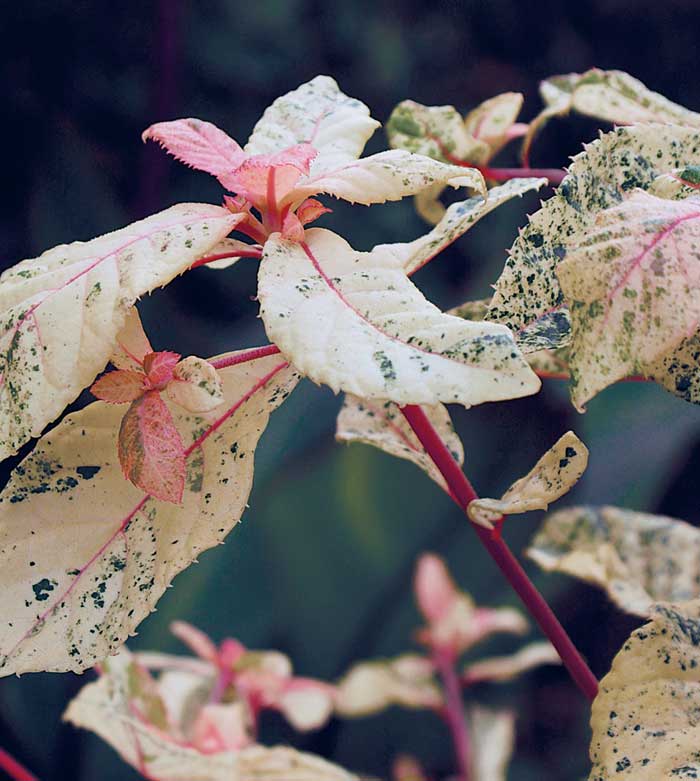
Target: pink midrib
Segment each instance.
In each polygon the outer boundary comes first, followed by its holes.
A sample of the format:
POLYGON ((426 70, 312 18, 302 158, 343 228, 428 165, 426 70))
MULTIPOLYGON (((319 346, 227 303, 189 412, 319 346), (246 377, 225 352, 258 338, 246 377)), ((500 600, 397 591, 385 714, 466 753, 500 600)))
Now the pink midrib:
POLYGON ((432 352, 424 348, 409 343, 384 331, 360 312, 355 306, 350 303, 327 275, 306 242, 302 242, 301 246, 314 268, 327 286, 339 299, 347 307, 360 319, 385 338, 433 358, 439 358, 463 366, 483 371, 495 371, 495 369, 464 361, 464 362, 438 352, 432 352))
MULTIPOLYGON (((10 340, 10 344, 15 335, 29 317, 34 315, 35 311, 40 308, 43 304, 55 294, 66 288, 104 262, 122 252, 130 246, 142 240, 147 239, 160 232, 175 227, 195 224, 220 217, 220 215, 212 215, 185 222, 181 221, 159 226, 152 231, 133 238, 119 247, 100 257, 94 262, 57 287, 48 290, 42 299, 31 306, 19 319, 12 330, 7 329, 1 338, 5 338, 8 333, 12 334, 10 340)), ((40 339, 40 331, 35 318, 34 321, 40 339)), ((0 384, 4 383, 4 372, 0 378, 0 384)), ((85 257, 82 261, 87 260, 85 257)))
MULTIPOLYGON (((10 658, 24 641, 33 633, 37 626, 43 623, 72 592, 78 584, 82 577, 112 544, 117 537, 125 532, 130 522, 152 496, 146 493, 133 509, 125 516, 116 530, 102 545, 80 570, 66 590, 37 618, 26 632, 4 656, 6 660, 10 658)), ((250 398, 263 387, 279 372, 288 366, 287 362, 279 363, 269 372, 254 384, 249 391, 240 398, 224 413, 194 442, 185 451, 186 459, 250 398)))

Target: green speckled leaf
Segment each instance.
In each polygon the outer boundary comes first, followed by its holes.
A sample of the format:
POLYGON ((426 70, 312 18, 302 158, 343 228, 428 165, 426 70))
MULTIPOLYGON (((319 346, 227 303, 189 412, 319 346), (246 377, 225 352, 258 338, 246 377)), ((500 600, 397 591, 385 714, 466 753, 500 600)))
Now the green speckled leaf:
POLYGON ((618 128, 586 146, 583 152, 574 158, 567 177, 555 193, 530 220, 514 243, 504 269, 496 285, 488 319, 503 323, 514 331, 522 349, 526 352, 563 346, 570 340, 569 316, 555 272, 556 265, 565 259, 572 246, 581 243, 600 211, 618 204, 629 191, 635 188, 647 189, 660 174, 690 164, 700 163, 700 131, 687 127, 652 124, 618 128))
POLYGON ((624 611, 648 617, 653 603, 664 601, 679 603, 700 597, 700 583, 696 580, 700 561, 700 530, 684 522, 667 517, 641 513, 614 507, 570 507, 548 516, 526 552, 529 557, 547 572, 561 572, 594 584, 604 589, 615 604, 624 611))
POLYGON ((700 777, 700 725, 697 718, 700 708, 700 600, 695 601, 684 606, 656 605, 651 614, 652 620, 633 632, 613 661, 611 670, 601 681, 598 695, 593 703, 591 720, 592 736, 590 754, 593 765, 588 781, 684 781, 700 777))
POLYGON ((0 278, 0 318, 2 322, 0 341, 0 459, 12 455, 29 439, 36 436, 71 403, 105 366, 115 346, 115 340, 129 309, 140 296, 172 280, 231 231, 241 218, 219 207, 205 204, 180 204, 121 229, 89 241, 57 246, 36 258, 25 260, 4 272, 0 278))
POLYGON ((469 322, 444 314, 426 299, 407 277, 402 264, 385 246, 368 253, 356 252, 344 239, 325 229, 307 230, 307 244, 301 245, 274 236, 267 242, 260 267, 258 292, 262 318, 269 338, 296 367, 314 381, 368 399, 380 399, 401 404, 459 403, 465 406, 528 395, 538 391, 540 383, 521 356, 508 330, 498 324, 469 322))
POLYGON ((64 419, 15 470, 0 497, 0 588, 3 599, 3 617, 0 627, 0 675, 33 671, 82 671, 116 650, 153 608, 175 575, 194 561, 199 553, 222 542, 244 511, 252 483, 254 451, 271 411, 285 399, 298 379, 278 355, 220 370, 225 402, 214 411, 199 416, 172 405, 171 412, 186 447, 187 471, 182 504, 176 505, 151 498, 123 478, 117 458, 117 438, 123 409, 99 401, 64 419))

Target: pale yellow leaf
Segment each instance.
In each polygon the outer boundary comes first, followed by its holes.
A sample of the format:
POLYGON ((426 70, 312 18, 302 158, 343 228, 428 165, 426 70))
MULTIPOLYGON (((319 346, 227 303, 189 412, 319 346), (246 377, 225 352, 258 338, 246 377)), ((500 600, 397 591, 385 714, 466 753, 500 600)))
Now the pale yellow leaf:
POLYGON ((467 722, 473 751, 471 781, 506 781, 509 763, 515 746, 515 715, 509 711, 498 711, 473 704, 467 711, 467 722))
POLYGON ((317 174, 347 165, 360 156, 367 141, 380 123, 370 117, 368 108, 358 100, 349 97, 341 92, 335 80, 327 76, 318 76, 293 91, 277 99, 266 110, 256 125, 244 151, 250 154, 270 154, 282 151, 299 143, 311 143, 320 153, 311 163, 311 174, 317 174))
MULTIPOLYGON (((346 442, 362 442, 373 446, 389 454, 411 461, 422 469, 445 490, 448 490, 444 479, 431 458, 426 452, 397 405, 387 401, 367 401, 352 395, 346 395, 343 406, 338 416, 336 431, 336 440, 346 442)), ((452 425, 448 411, 442 404, 423 408, 426 414, 457 462, 461 465, 464 460, 464 453, 462 444, 452 425)))
POLYGON ((637 615, 648 616, 653 603, 664 601, 679 603, 700 597, 700 585, 696 578, 700 563, 700 531, 687 523, 675 519, 607 506, 591 507, 566 508, 548 516, 527 551, 527 555, 546 571, 564 573, 602 587, 618 608, 637 615))
POLYGON ((670 781, 700 777, 700 724, 698 720, 700 709, 700 601, 696 600, 683 606, 656 605, 651 614, 652 620, 632 633, 613 661, 610 672, 600 682, 599 692, 592 706, 590 755, 593 766, 588 781, 670 781))
POLYGON ((520 355, 508 329, 496 324, 467 322, 445 314, 425 299, 407 277, 398 259, 387 250, 359 253, 340 237, 323 229, 312 229, 306 232, 307 244, 301 245, 273 236, 266 245, 259 272, 258 294, 267 335, 298 369, 313 380, 367 399, 381 399, 403 404, 434 404, 441 401, 469 405, 528 395, 537 391, 540 383, 520 355))
POLYGON ((503 515, 509 515, 538 510, 546 510, 548 505, 568 492, 579 479, 585 470, 588 462, 588 450, 584 443, 570 430, 560 438, 539 460, 528 474, 514 483, 503 495, 500 500, 485 498, 473 500, 467 508, 470 519, 476 523, 487 528, 493 528, 493 523, 503 515))
POLYGON ((446 208, 440 200, 440 196, 443 192, 445 188, 442 184, 436 184, 422 190, 414 196, 414 206, 418 215, 431 225, 435 225, 442 219, 446 212, 446 208))
POLYGON ((15 470, 0 497, 0 585, 5 607, 0 625, 0 675, 39 670, 83 670, 116 650, 152 609, 175 575, 195 560, 199 553, 221 542, 244 511, 252 482, 254 449, 272 410, 284 400, 298 379, 278 355, 221 369, 225 404, 214 412, 198 416, 173 405, 170 410, 186 447, 187 471, 182 505, 158 501, 144 494, 123 477, 117 458, 117 439, 123 408, 98 401, 63 420, 15 470))
POLYGON ((510 131, 515 123, 522 107, 524 97, 519 93, 510 92, 497 95, 483 102, 467 114, 464 121, 465 130, 476 138, 488 144, 490 150, 489 159, 499 151, 511 137, 510 131))
POLYGON ((116 336, 124 324, 127 313, 139 297, 159 286, 165 285, 234 228, 240 217, 216 206, 201 204, 180 204, 122 229, 89 241, 58 246, 33 259, 25 260, 4 272, 0 278, 0 319, 3 325, 0 340, 0 459, 11 455, 29 439, 38 435, 101 371, 115 348, 116 336))
POLYGON ((196 356, 189 356, 177 363, 173 372, 173 378, 166 388, 166 393, 171 400, 180 406, 191 412, 209 412, 220 406, 224 400, 221 380, 215 368, 207 361, 196 356))
POLYGON ((338 683, 336 702, 336 710, 343 717, 360 717, 381 711, 393 705, 412 708, 439 708, 442 703, 442 696, 434 677, 432 663, 426 658, 412 654, 407 654, 392 659, 361 662, 352 667, 338 683))
POLYGON ((523 673, 542 665, 561 665, 561 659, 555 648, 548 642, 535 642, 525 646, 513 654, 507 656, 491 657, 473 663, 466 666, 463 671, 463 679, 466 685, 470 685, 484 681, 502 683, 511 681, 523 673))

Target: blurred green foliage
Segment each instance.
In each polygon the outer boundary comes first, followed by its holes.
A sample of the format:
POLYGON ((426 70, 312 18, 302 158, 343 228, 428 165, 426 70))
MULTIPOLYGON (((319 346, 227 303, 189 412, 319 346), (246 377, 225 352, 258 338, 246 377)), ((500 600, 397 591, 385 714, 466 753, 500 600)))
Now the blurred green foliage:
MULTIPOLYGON (((221 199, 216 182, 173 163, 153 145, 142 147, 139 134, 151 121, 194 115, 216 122, 242 141, 268 102, 319 72, 334 75, 345 91, 364 100, 381 120, 400 99, 453 104, 464 110, 502 90, 524 91, 528 118, 538 109, 537 80, 552 74, 596 66, 625 69, 665 95, 697 110, 700 104, 695 52, 700 9, 694 0, 587 0, 530 4, 511 0, 460 2, 297 0, 178 0, 107 2, 25 0, 1 5, 4 179, 0 222, 4 267, 62 241, 88 238, 179 201, 221 199)), ((201 563, 180 576, 133 642, 134 647, 176 650, 167 628, 173 618, 188 619, 218 638, 233 634, 254 647, 275 647, 291 654, 299 672, 333 679, 356 659, 406 650, 418 619, 411 592, 412 569, 418 553, 429 548, 445 555, 460 584, 486 605, 517 604, 458 511, 416 468, 360 446, 340 447, 332 441, 339 400, 306 382, 273 418, 259 450, 251 508, 225 545, 202 556, 201 563)), ((568 428, 574 428, 592 449, 589 472, 566 502, 618 503, 700 521, 694 488, 700 460, 700 412, 654 387, 622 385, 602 393, 583 418, 572 411, 563 385, 553 382, 534 398, 453 413, 466 447, 466 468, 478 488, 496 496, 568 428)), ((32 675, 0 682, 0 744, 17 754, 46 781, 112 781, 136 778, 99 739, 59 724, 60 713, 87 676, 32 675)), ((253 299, 255 267, 243 263, 224 274, 201 269, 142 302, 144 318, 156 347, 203 355, 265 342, 253 299)), ((507 687, 480 687, 474 695, 484 702, 506 703, 518 712, 518 753, 509 778, 513 781, 573 781, 587 774, 587 708, 562 670, 546 667, 507 687)), ((298 738, 275 718, 264 725, 268 740, 290 740, 362 772, 384 776, 394 753, 411 749, 439 774, 451 773, 451 753, 445 730, 431 714, 392 712, 363 721, 332 724, 315 735, 298 738)), ((519 226, 537 206, 536 196, 502 207, 417 276, 429 296, 444 307, 487 295, 519 226)), ((560 577, 532 573, 599 676, 635 623, 609 607, 598 593, 560 577)), ((412 238, 424 229, 408 202, 369 209, 340 204, 325 222, 360 248, 412 238)), ((598 130, 586 120, 552 123, 535 148, 534 163, 559 166, 598 130)), ((505 535, 520 552, 540 520, 535 516, 510 520, 505 535)), ((379 133, 370 149, 385 145, 379 133)), ((512 648, 506 640, 492 650, 512 648)))

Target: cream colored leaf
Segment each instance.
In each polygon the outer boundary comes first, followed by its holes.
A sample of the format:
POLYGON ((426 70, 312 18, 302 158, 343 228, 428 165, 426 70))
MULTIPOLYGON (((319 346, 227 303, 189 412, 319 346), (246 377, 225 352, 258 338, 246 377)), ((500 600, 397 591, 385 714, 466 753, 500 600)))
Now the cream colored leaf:
POLYGON ((567 258, 557 266, 556 272, 571 313, 573 339, 569 356, 572 400, 578 410, 583 411, 588 400, 605 387, 629 375, 645 374, 648 367, 676 349, 684 339, 693 335, 700 323, 700 199, 668 200, 637 191, 619 205, 601 212, 583 244, 570 251, 567 258))
POLYGON ((511 681, 523 673, 543 665, 561 665, 561 659, 555 648, 548 642, 535 642, 525 646, 515 653, 507 656, 492 657, 475 662, 466 666, 463 672, 463 680, 466 685, 471 685, 484 681, 502 683, 511 681))
POLYGON ((700 778, 700 726, 698 720, 700 709, 700 601, 696 600, 682 607, 656 604, 651 614, 651 621, 633 632, 615 657, 610 671, 600 682, 599 692, 592 706, 590 755, 593 766, 588 781, 653 781, 700 778))
POLYGON ((235 239, 228 238, 224 239, 198 260, 205 268, 216 270, 225 270, 241 260, 241 256, 235 256, 209 261, 205 259, 212 256, 224 254, 230 254, 242 252, 248 252, 257 246, 235 239))
POLYGON ((649 616, 652 603, 664 601, 679 603, 700 597, 700 585, 696 578, 700 562, 700 531, 687 523, 675 519, 607 506, 599 507, 585 506, 565 509, 548 516, 526 552, 529 557, 547 572, 561 572, 601 587, 620 609, 641 616, 649 616))
POLYGON ((472 772, 469 781, 506 781, 508 767, 515 745, 515 715, 509 711, 497 711, 473 704, 467 711, 467 722, 473 748, 472 772))
POLYGON ((356 777, 320 758, 285 747, 250 746, 239 751, 225 750, 212 753, 202 753, 180 737, 156 728, 133 712, 129 681, 133 663, 127 652, 123 651, 105 664, 106 671, 97 682, 87 684, 70 704, 63 718, 76 726, 91 730, 113 747, 125 761, 147 777, 165 781, 356 781, 356 777))
POLYGON ((194 356, 189 356, 177 363, 173 373, 173 378, 166 387, 166 393, 171 400, 180 406, 192 412, 209 412, 221 405, 224 399, 221 379, 216 370, 207 360, 194 356))
POLYGON ((146 617, 176 574, 193 562, 199 553, 221 542, 244 511, 252 482, 254 449, 272 410, 286 398, 298 378, 277 355, 219 370, 226 404, 212 413, 197 416, 173 405, 171 411, 186 447, 187 471, 182 505, 153 500, 123 478, 117 459, 117 438, 123 409, 99 401, 64 419, 15 470, 0 497, 0 586, 5 608, 0 628, 0 675, 30 671, 81 671, 114 652, 146 617))
POLYGON ((426 658, 411 653, 391 659, 362 662, 352 667, 338 683, 336 702, 336 710, 342 717, 360 717, 381 711, 393 705, 412 708, 439 708, 442 703, 442 695, 435 681, 432 663, 426 658))
POLYGON ((484 320, 488 311, 491 299, 485 298, 465 302, 447 311, 446 313, 470 321, 480 321, 484 320))
POLYGON ((366 205, 398 200, 436 185, 471 188, 486 196, 486 187, 482 174, 474 168, 446 164, 430 158, 401 150, 390 150, 357 160, 341 167, 316 173, 312 170, 310 175, 299 180, 289 197, 296 202, 308 196, 324 193, 355 203, 366 205))
POLYGON ((293 91, 277 99, 266 110, 256 125, 244 151, 250 154, 270 154, 282 151, 299 143, 310 143, 320 152, 311 165, 311 174, 317 174, 346 165, 359 157, 368 139, 381 124, 369 116, 369 109, 361 102, 342 93, 335 80, 327 76, 318 76, 293 91))
POLYGON ((134 305, 127 313, 121 330, 117 333, 114 350, 109 360, 118 369, 142 371, 143 358, 149 353, 154 352, 143 326, 137 309, 134 305))
POLYGON ((485 163, 490 156, 491 150, 488 143, 475 137, 465 126, 464 120, 453 106, 426 106, 407 99, 396 106, 386 124, 387 135, 391 147, 426 156, 448 163, 458 160, 473 163, 485 163))
POLYGON ((648 378, 660 384, 667 390, 685 401, 696 404, 700 404, 700 335, 696 333, 691 337, 682 341, 677 348, 645 367, 645 373, 648 378))
POLYGON ((233 229, 240 218, 219 207, 201 204, 180 204, 122 229, 89 241, 58 246, 33 259, 25 260, 4 272, 0 278, 0 316, 3 334, 0 339, 0 459, 11 455, 29 439, 36 436, 72 402, 106 364, 115 347, 116 337, 136 299, 155 288, 166 284, 233 229))
MULTIPOLYGON (((430 457, 426 452, 396 404, 388 401, 367 401, 352 395, 346 395, 343 406, 337 420, 336 440, 344 442, 362 442, 373 446, 389 454, 411 461, 422 469, 446 491, 447 486, 441 474, 430 457)), ((464 461, 464 453, 462 444, 452 425, 448 411, 442 404, 424 408, 426 414, 457 462, 462 465, 464 461)))
POLYGON ((374 251, 391 251, 401 262, 407 274, 411 275, 466 232, 483 217, 505 202, 515 197, 521 197, 527 192, 536 190, 546 184, 546 179, 513 179, 502 185, 493 188, 488 191, 488 198, 475 197, 451 205, 433 229, 426 234, 410 242, 392 244, 378 245, 374 251))
POLYGON ((592 227, 599 211, 617 205, 632 188, 648 189, 658 175, 683 165, 700 164, 700 131, 686 127, 667 125, 641 125, 618 128, 585 147, 584 152, 576 156, 563 183, 538 212, 531 216, 529 224, 516 239, 496 287, 487 319, 505 324, 513 331, 522 350, 527 353, 566 345, 570 338, 569 312, 564 302, 555 270, 560 261, 564 261, 572 247, 580 244, 592 227))
POLYGON ((584 443, 570 430, 560 438, 538 461, 531 471, 525 476, 517 481, 505 492, 500 500, 483 498, 472 501, 467 508, 470 519, 476 523, 487 528, 493 528, 493 523, 502 516, 538 510, 546 510, 549 504, 567 493, 579 479, 585 470, 588 460, 588 450, 584 443))
POLYGON ((505 144, 512 136, 512 130, 523 104, 523 95, 519 93, 507 92, 493 97, 485 101, 467 114, 464 123, 467 132, 489 145, 490 151, 489 158, 493 157, 505 144))
POLYGON ((471 323, 446 315, 428 301, 408 279, 399 261, 389 251, 357 252, 339 236, 320 228, 306 231, 307 244, 301 245, 273 236, 268 240, 259 272, 258 297, 267 334, 296 367, 313 380, 367 399, 382 399, 401 404, 434 404, 440 401, 470 405, 536 393, 540 384, 519 353, 508 330, 499 324, 471 323))

